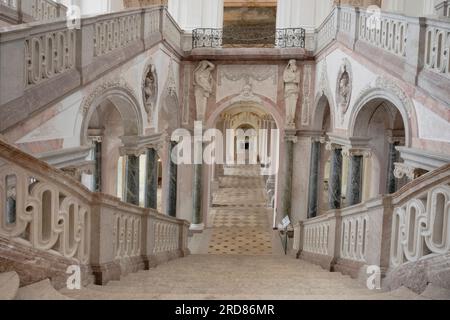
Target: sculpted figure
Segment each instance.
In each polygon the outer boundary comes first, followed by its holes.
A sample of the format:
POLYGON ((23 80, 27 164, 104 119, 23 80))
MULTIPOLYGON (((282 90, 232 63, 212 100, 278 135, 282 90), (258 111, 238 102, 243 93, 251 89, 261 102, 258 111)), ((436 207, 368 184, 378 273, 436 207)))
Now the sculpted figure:
POLYGON ((213 84, 212 71, 216 68, 211 62, 207 61, 201 61, 197 67, 194 72, 194 81, 195 93, 197 112, 197 120, 204 120, 206 110, 207 100, 212 92, 213 90, 213 84))
POLYGON ((350 91, 350 82, 349 75, 347 71, 345 66, 343 66, 343 71, 339 84, 339 93, 341 97, 341 105, 347 105, 349 97, 350 91))
POLYGON ((155 102, 155 98, 157 93, 155 71, 155 67, 153 64, 146 76, 144 84, 144 102, 145 108, 147 113, 151 113, 153 109, 153 106, 155 102))
POLYGON ((285 94, 286 116, 286 123, 288 127, 295 127, 295 116, 297 103, 299 96, 300 72, 298 68, 295 60, 290 60, 288 64, 285 69, 283 77, 285 88, 285 94))

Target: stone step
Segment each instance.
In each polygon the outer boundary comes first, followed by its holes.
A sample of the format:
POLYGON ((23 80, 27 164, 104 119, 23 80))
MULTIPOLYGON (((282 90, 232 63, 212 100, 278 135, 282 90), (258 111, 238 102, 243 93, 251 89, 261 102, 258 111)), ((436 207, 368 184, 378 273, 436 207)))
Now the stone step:
POLYGON ((51 284, 49 279, 47 279, 21 288, 20 288, 17 295, 16 299, 19 300, 70 300, 67 296, 62 294, 54 288, 51 284))
POLYGON ((5 273, 1 273, 0 276, 0 300, 14 300, 17 295, 19 289, 20 281, 18 274, 15 272, 9 272, 5 273))
POLYGON ((420 296, 423 298, 435 300, 450 300, 450 290, 448 289, 442 288, 437 286, 433 284, 429 284, 426 289, 420 296))

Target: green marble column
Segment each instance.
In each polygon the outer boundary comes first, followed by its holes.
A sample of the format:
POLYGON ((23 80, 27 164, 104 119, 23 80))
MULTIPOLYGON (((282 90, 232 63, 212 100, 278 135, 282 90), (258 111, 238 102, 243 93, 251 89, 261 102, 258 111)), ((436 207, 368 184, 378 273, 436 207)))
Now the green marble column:
POLYGON ((139 157, 134 155, 128 155, 126 163, 126 183, 125 198, 128 203, 139 206, 139 157))
POLYGON ((347 185, 347 192, 348 206, 352 206, 360 203, 362 198, 362 179, 363 159, 363 155, 350 155, 349 175, 347 185))
POLYGON ((319 141, 313 141, 311 146, 310 169, 309 181, 308 194, 308 218, 313 218, 317 216, 318 204, 318 197, 319 175, 320 157, 320 153, 321 145, 319 141))
POLYGON ((336 209, 340 209, 341 205, 341 192, 342 170, 342 149, 338 147, 332 147, 332 151, 331 168, 329 186, 329 207, 331 210, 336 209))
POLYGON ((280 215, 281 213, 281 218, 287 216, 285 215, 291 216, 291 208, 292 186, 293 165, 294 145, 297 140, 296 135, 285 135, 285 158, 284 156, 285 163, 284 184, 282 196, 281 210, 280 215))
POLYGON ((148 149, 147 154, 146 160, 147 164, 146 185, 145 200, 145 207, 148 208, 157 209, 157 200, 158 178, 158 160, 157 153, 155 149, 151 148, 152 149, 148 149))
POLYGON ((167 214, 172 217, 176 217, 177 203, 177 163, 173 162, 171 157, 173 148, 176 146, 176 142, 171 142, 169 146, 169 188, 167 198, 167 214))

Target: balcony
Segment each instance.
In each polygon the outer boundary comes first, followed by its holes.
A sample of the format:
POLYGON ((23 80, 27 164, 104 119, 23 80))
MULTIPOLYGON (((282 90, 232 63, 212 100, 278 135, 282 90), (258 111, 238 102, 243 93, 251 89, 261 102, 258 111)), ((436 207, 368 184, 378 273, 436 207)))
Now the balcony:
POLYGON ((201 48, 275 48, 305 48, 305 29, 301 28, 294 28, 278 29, 259 27, 230 27, 223 29, 199 28, 192 31, 192 49, 201 48))

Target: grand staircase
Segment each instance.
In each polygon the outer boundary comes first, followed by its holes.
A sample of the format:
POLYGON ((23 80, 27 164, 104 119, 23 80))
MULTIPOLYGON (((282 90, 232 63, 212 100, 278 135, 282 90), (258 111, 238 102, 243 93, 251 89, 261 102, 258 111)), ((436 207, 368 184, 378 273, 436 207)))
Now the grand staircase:
POLYGON ((186 258, 174 260, 157 268, 130 274, 119 281, 111 281, 105 286, 90 285, 80 290, 72 290, 64 289, 57 291, 51 286, 48 280, 31 286, 18 289, 18 278, 14 278, 11 273, 4 275, 5 281, 0 281, 0 291, 6 299, 66 299, 109 300, 113 299, 190 300, 267 300, 316 300, 320 299, 349 300, 449 299, 449 292, 438 288, 430 287, 420 296, 405 288, 390 292, 370 291, 356 281, 339 273, 330 273, 319 267, 291 257, 268 256, 197 255, 193 255, 186 258), (5 288, 9 285, 11 293, 7 298, 5 288))

